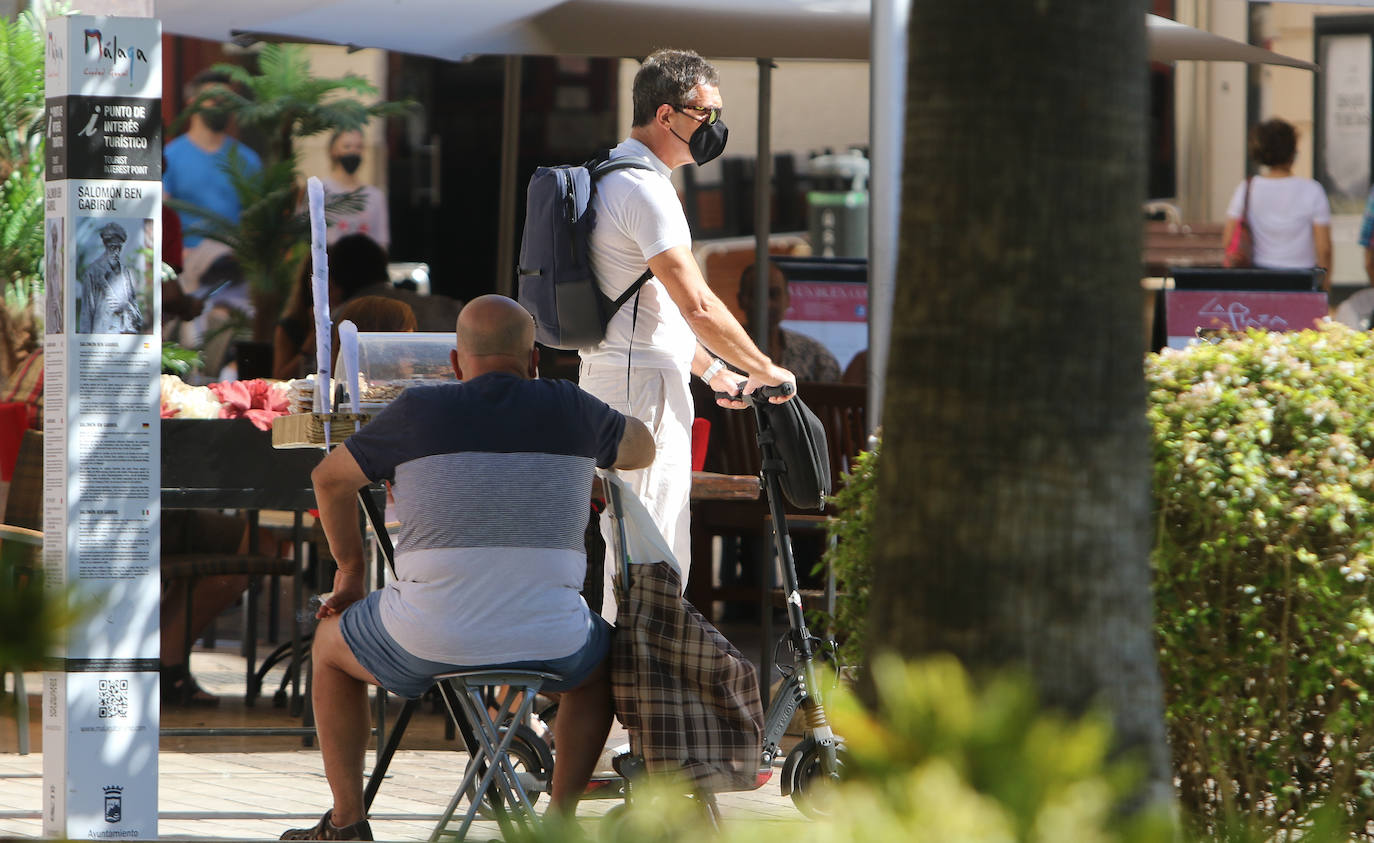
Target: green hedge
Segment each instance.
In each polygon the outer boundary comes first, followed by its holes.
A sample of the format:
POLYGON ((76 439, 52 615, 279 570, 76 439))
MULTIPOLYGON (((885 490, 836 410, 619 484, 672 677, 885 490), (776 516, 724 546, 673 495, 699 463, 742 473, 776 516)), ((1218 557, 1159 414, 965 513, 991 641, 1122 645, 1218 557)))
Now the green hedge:
MULTIPOLYGON (((1322 804, 1363 837, 1374 837, 1374 719, 1369 690, 1374 678, 1374 612, 1370 572, 1374 541, 1374 336, 1332 324, 1318 331, 1277 334, 1254 333, 1146 359, 1154 458, 1156 626, 1174 768, 1184 815, 1198 835, 1267 840, 1307 823, 1322 804)), ((878 462, 876 453, 861 460, 833 500, 831 532, 839 541, 830 555, 844 597, 832 622, 850 664, 860 655, 870 572, 869 547, 874 476, 878 462)))
POLYGON ((871 570, 870 536, 876 488, 876 474, 881 447, 879 437, 874 438, 874 448, 857 455, 848 472, 838 478, 836 494, 827 498, 827 505, 833 515, 827 522, 828 545, 818 568, 829 566, 834 573, 837 587, 835 616, 822 621, 820 627, 832 629, 838 639, 840 660, 843 665, 858 665, 863 657, 863 632, 867 620, 871 570))
POLYGON ((1239 825, 1274 830, 1295 827, 1321 802, 1340 805, 1354 830, 1374 833, 1374 730, 1369 694, 1374 658, 1374 616, 1369 577, 1374 538, 1374 336, 1332 324, 1320 330, 1282 334, 1253 333, 1221 342, 1149 356, 1146 368, 1153 435, 1156 539, 1153 555, 1160 663, 1165 685, 1170 740, 1183 811, 1205 833, 1239 825))

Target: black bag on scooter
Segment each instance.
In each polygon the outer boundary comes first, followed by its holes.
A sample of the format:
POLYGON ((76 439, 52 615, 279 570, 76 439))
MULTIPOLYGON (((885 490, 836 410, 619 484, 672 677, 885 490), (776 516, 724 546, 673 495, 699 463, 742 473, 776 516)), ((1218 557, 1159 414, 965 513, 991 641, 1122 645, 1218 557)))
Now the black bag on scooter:
POLYGON ((800 509, 823 510, 825 497, 832 491, 832 481, 827 442, 823 426, 814 413, 797 396, 780 404, 773 404, 765 400, 754 401, 759 427, 759 439, 763 455, 763 469, 767 471, 774 466, 771 461, 778 463, 780 485, 784 496, 791 505, 800 509))

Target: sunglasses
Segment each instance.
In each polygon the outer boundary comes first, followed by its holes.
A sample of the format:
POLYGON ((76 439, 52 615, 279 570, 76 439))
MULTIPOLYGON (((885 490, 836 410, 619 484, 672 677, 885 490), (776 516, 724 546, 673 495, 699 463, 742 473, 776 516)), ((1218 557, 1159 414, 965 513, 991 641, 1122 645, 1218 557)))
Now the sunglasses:
POLYGON ((714 125, 719 119, 723 110, 719 108, 688 105, 677 105, 672 107, 681 113, 693 112, 704 117, 704 123, 708 125, 714 125))

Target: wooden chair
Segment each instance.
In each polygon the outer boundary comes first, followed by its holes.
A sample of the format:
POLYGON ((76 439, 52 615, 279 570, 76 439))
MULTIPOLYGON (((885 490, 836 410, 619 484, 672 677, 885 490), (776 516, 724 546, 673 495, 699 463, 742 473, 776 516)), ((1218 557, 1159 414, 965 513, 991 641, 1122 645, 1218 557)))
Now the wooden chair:
MULTIPOLYGON (((39 569, 43 536, 42 532, 43 438, 41 431, 25 430, 21 437, 14 464, 9 493, 5 503, 4 524, 0 526, 0 553, 6 557, 5 569, 17 578, 39 569)), ((19 754, 24 755, 30 752, 28 697, 23 677, 23 666, 7 666, 13 674, 19 754)), ((6 583, 4 587, 13 587, 16 583, 6 583)))
MULTIPOLYGON (((724 586, 715 584, 711 563, 713 539, 717 536, 743 536, 770 539, 772 527, 766 501, 761 498, 755 501, 697 501, 692 505, 692 564, 687 598, 706 613, 712 601, 754 600, 768 597, 759 590, 766 587, 772 577, 761 577, 761 586, 724 586)), ((798 385, 798 392, 822 423, 826 433, 833 483, 847 469, 853 457, 867 446, 866 411, 867 387, 857 385, 805 382, 798 385)), ((727 411, 716 406, 710 392, 693 385, 697 414, 712 421, 706 469, 729 474, 758 475, 761 463, 754 420, 750 411, 727 411)), ((813 511, 797 510, 788 506, 788 531, 824 529, 825 516, 813 511)))

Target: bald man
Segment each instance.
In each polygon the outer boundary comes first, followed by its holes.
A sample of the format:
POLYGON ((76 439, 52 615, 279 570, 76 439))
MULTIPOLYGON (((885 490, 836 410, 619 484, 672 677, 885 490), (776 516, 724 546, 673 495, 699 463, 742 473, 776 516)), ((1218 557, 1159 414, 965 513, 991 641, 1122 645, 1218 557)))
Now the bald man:
POLYGON ((373 839, 363 811, 363 761, 370 732, 366 685, 377 684, 403 697, 418 698, 441 672, 492 668, 536 670, 564 676, 564 682, 546 689, 563 692, 554 734, 560 754, 552 785, 554 806, 571 814, 604 746, 612 716, 607 664, 609 627, 579 596, 585 574, 584 527, 595 467, 636 468, 650 464, 655 450, 649 429, 568 382, 538 379, 533 318, 515 301, 495 295, 476 298, 460 312, 451 364, 461 382, 411 387, 321 462, 312 475, 322 524, 338 567, 331 594, 321 607, 313 648, 313 699, 322 756, 334 803, 315 828, 289 830, 282 839, 373 839), (395 556, 396 581, 365 596, 363 548, 356 521, 357 489, 379 480, 391 482, 401 525, 395 556))

